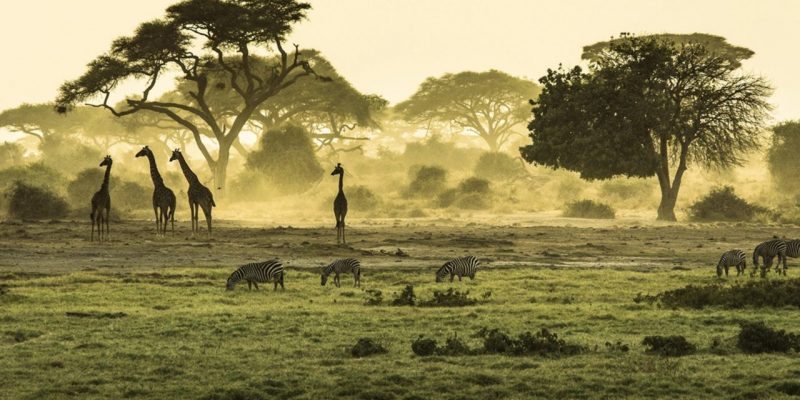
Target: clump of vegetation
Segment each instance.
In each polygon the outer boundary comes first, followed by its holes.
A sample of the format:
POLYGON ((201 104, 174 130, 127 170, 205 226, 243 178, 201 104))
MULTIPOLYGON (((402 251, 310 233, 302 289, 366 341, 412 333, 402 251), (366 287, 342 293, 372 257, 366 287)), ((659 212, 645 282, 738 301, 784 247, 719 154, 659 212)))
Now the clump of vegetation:
POLYGON ((0 147, 0 169, 3 169, 20 165, 23 163, 24 157, 24 150, 23 146, 15 142, 4 142, 0 147))
POLYGON ((613 208, 606 204, 587 199, 567 203, 563 213, 563 217, 576 218, 603 219, 615 219, 615 212, 613 208))
POLYGON ((447 172, 444 168, 432 165, 414 166, 409 169, 409 174, 411 178, 411 182, 405 192, 405 196, 411 198, 429 198, 435 196, 445 190, 446 186, 447 172))
POLYGON ((37 331, 18 330, 16 331, 9 331, 5 332, 6 336, 7 336, 17 343, 21 343, 29 340, 34 339, 42 335, 42 333, 37 331))
POLYGON ((393 306, 414 306, 416 303, 416 297, 414 293, 414 289, 412 285, 406 285, 402 292, 398 294, 396 298, 392 300, 390 304, 393 306))
POLYGON ((664 306, 674 308, 688 308, 699 309, 709 306, 721 306, 727 308, 742 308, 747 306, 756 307, 782 307, 789 306, 800 307, 800 279, 789 279, 787 280, 768 280, 751 281, 741 284, 737 283, 730 286, 719 284, 713 284, 701 286, 691 285, 682 288, 671 290, 655 295, 638 295, 634 298, 635 302, 659 303, 664 306))
POLYGON ((737 338, 737 347, 744 352, 749 354, 770 353, 784 353, 790 350, 800 351, 800 336, 792 333, 788 333, 784 330, 776 330, 765 325, 764 322, 745 322, 740 325, 741 328, 737 338))
POLYGON ((380 344, 373 340, 369 338, 360 338, 351 350, 351 354, 353 357, 360 358, 380 354, 385 354, 389 352, 380 344))
POLYGON ((10 217, 20 219, 28 219, 32 220, 41 219, 51 219, 62 218, 66 216, 68 212, 68 207, 67 203, 64 199, 48 189, 32 186, 17 180, 8 193, 8 197, 10 198, 8 212, 10 217))
POLYGON ((383 296, 381 291, 376 289, 367 289, 365 292, 367 296, 365 300, 364 304, 370 306, 380 306, 383 302, 383 296))
MULTIPOLYGON (((67 186, 67 198, 73 207, 86 207, 94 193, 99 190, 104 178, 104 170, 100 168, 88 168, 79 172, 73 180, 71 180, 67 186)), ((112 178, 110 181, 110 191, 116 188, 117 184, 117 180, 112 178)), ((115 206, 117 202, 112 202, 115 206)))
POLYGON ((695 221, 750 221, 760 214, 764 214, 768 212, 766 208, 750 203, 734 194, 734 188, 730 186, 724 186, 713 189, 708 195, 697 201, 689 207, 690 218, 695 221))
MULTIPOLYGON (((147 208, 152 204, 152 190, 134 182, 128 181, 122 181, 111 194, 113 203, 115 208, 118 207, 123 210, 131 210, 147 208)), ((95 190, 99 189, 99 183, 98 186, 95 190)), ((83 202, 87 202, 85 198, 83 202)))
MULTIPOLYGON (((371 190, 367 187, 362 185, 355 185, 347 189, 347 193, 348 205, 352 210, 367 211, 373 210, 380 205, 380 198, 371 190)), ((326 203, 326 205, 331 205, 332 200, 326 203)))
POLYGON ((492 203, 490 182, 484 179, 475 177, 471 177, 464 180, 455 188, 447 190, 439 195, 438 200, 439 206, 444 207, 454 206, 458 208, 477 210, 489 208, 492 203))
POLYGON ((439 346, 435 339, 428 339, 421 336, 412 343, 412 351, 417 355, 422 357, 435 355, 444 356, 459 356, 476 354, 473 350, 455 335, 447 338, 444 346, 439 346))
POLYGON ((469 297, 469 291, 462 292, 450 287, 447 291, 434 290, 433 294, 433 298, 420 302, 419 301, 419 306, 426 307, 456 307, 471 306, 477 304, 478 300, 469 297))
POLYGON ((308 189, 322 177, 324 171, 317 158, 312 140, 308 132, 302 127, 290 124, 266 131, 261 137, 258 149, 249 154, 247 160, 247 167, 259 173, 272 188, 279 189, 286 193, 299 193, 308 189))
POLYGON ((545 328, 533 334, 529 332, 521 333, 517 338, 513 338, 505 333, 497 329, 487 329, 485 328, 478 331, 475 336, 484 339, 484 352, 491 354, 502 354, 519 356, 526 355, 534 355, 548 357, 556 357, 580 354, 587 349, 579 345, 567 343, 567 342, 545 328))
POLYGON ((670 357, 675 357, 689 355, 695 353, 697 349, 695 345, 687 341, 685 337, 677 335, 673 336, 648 336, 644 338, 642 344, 647 347, 647 353, 670 357))
POLYGON ((606 342, 605 345, 607 351, 615 353, 624 353, 629 352, 630 348, 627 344, 620 342, 622 341, 618 341, 616 342, 606 342))
POLYGON ((474 175, 478 178, 496 182, 501 181, 512 181, 520 178, 525 175, 525 170, 521 160, 515 159, 506 153, 498 152, 485 152, 479 158, 474 169, 474 175))

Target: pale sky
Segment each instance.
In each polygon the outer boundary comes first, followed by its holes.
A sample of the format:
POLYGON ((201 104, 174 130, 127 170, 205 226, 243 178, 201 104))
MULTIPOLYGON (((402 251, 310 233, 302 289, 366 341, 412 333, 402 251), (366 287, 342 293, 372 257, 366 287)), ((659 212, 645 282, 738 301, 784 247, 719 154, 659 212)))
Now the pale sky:
MULTIPOLYGON (((797 46, 800 41, 800 1, 782 0, 653 0, 575 0, 569 1, 491 0, 311 0, 313 8, 307 21, 296 27, 291 42, 321 50, 339 71, 361 91, 381 94, 395 104, 409 96, 425 77, 467 70, 481 71, 493 68, 537 80, 550 66, 578 64, 582 46, 606 39, 623 31, 638 33, 683 33, 702 32, 724 36, 733 44, 750 48, 757 54, 743 66, 747 71, 766 77, 776 89, 773 99, 775 120, 800 118, 800 67, 797 46)), ((4 55, 0 70, 0 110, 21 104, 52 101, 60 84, 81 74, 87 62, 108 49, 113 38, 131 34, 139 23, 162 16, 165 8, 177 0, 31 0, 19 1, 5 0, 0 7, 0 46, 4 55)))

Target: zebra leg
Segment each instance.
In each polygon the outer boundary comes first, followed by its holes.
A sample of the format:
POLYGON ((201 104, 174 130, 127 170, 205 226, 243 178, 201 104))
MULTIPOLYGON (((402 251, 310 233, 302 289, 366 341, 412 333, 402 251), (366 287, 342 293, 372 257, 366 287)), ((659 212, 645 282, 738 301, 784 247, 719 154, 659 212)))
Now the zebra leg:
POLYGON ((334 282, 337 288, 341 287, 340 286, 340 277, 339 273, 336 273, 334 277, 334 282))
POLYGON ((260 290, 259 289, 258 285, 256 281, 254 281, 253 284, 256 290, 260 290))
POLYGON ((249 279, 247 282, 248 282, 248 290, 251 290, 252 288, 252 283, 249 279))
POLYGON ((281 273, 280 278, 280 284, 282 291, 285 290, 284 283, 284 275, 285 274, 281 273))
POLYGON ((726 265, 724 269, 725 274, 726 278, 729 274, 729 266, 726 265))
POLYGON ((453 274, 451 274, 450 277, 450 282, 452 283, 454 279, 455 275, 453 274))
POLYGON ((458 275, 458 279, 460 283, 462 280, 462 275, 458 275))

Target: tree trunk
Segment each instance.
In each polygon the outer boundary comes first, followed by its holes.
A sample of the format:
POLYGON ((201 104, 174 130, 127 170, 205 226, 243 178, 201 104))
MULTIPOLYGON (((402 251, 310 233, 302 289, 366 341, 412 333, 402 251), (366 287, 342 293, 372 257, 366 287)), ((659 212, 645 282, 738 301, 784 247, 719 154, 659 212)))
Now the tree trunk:
POLYGON ((216 161, 214 168, 214 184, 219 195, 219 197, 224 197, 225 189, 226 187, 227 169, 229 161, 231 145, 233 144, 227 141, 221 141, 220 144, 218 158, 216 161))
POLYGON ((662 195, 660 203, 658 209, 658 213, 657 220, 664 221, 677 221, 676 216, 674 210, 676 204, 677 196, 677 190, 668 189, 665 193, 662 189, 662 195))

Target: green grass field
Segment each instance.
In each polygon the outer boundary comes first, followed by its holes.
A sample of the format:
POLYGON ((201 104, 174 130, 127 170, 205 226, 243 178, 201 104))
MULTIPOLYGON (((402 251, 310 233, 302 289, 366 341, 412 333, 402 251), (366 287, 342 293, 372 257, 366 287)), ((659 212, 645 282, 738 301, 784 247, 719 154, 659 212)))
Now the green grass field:
MULTIPOLYGON (((713 244, 706 238, 721 227, 585 228, 463 228, 464 248, 489 259, 474 281, 434 284, 433 267, 442 259, 440 238, 449 227, 362 228, 362 240, 354 230, 352 248, 337 250, 321 243, 330 239, 313 230, 275 231, 228 227, 229 236, 253 236, 253 247, 228 249, 238 241, 220 238, 209 243, 223 255, 227 250, 243 259, 231 264, 205 255, 201 265, 183 266, 170 260, 202 247, 181 238, 162 245, 172 253, 161 263, 141 255, 142 266, 137 266, 136 232, 146 232, 145 224, 131 225, 97 253, 70 229, 63 230, 64 237, 49 236, 50 249, 36 239, 44 229, 60 230, 44 224, 26 228, 29 238, 11 238, 20 226, 1 226, 2 248, 21 262, 0 268, 0 358, 0 399, 73 398, 302 399, 345 398, 372 399, 685 398, 781 398, 800 388, 800 364, 796 354, 745 356, 734 345, 740 321, 764 320, 769 325, 800 333, 800 314, 797 309, 673 310, 633 302, 635 295, 717 281, 713 269, 719 250, 766 235, 758 228, 744 228, 713 244), (411 350, 411 342, 421 335, 442 339, 455 335, 477 348, 482 342, 471 335, 481 328, 499 328, 512 335, 546 328, 589 350, 584 354, 558 358, 489 355, 417 357, 411 350), (237 263, 265 250, 257 244, 267 235, 284 246, 270 253, 287 261, 286 291, 273 292, 271 283, 256 291, 240 286, 233 292, 224 291, 224 282, 237 263), (413 284, 419 298, 430 298, 433 290, 454 287, 484 301, 475 306, 458 308, 365 306, 366 289, 379 289, 388 301, 407 284, 413 284), (342 288, 321 287, 316 267, 329 257, 359 254, 365 267, 361 289, 351 288, 352 276, 342 276, 342 288), (647 335, 683 335, 700 349, 696 355, 669 358, 645 354, 641 341, 647 335), (350 356, 350 348, 362 337, 374 338, 388 349, 388 353, 359 359, 350 356), (412 257, 397 258, 379 252, 388 235, 419 238, 405 245, 412 257), (628 353, 608 349, 604 343, 619 341, 631 347, 628 353), (585 255, 560 246, 586 246, 587 240, 594 241, 585 255), (574 231, 569 245, 552 233, 574 231), (504 232, 515 233, 507 243, 492 242, 504 232), (655 237, 662 237, 658 245, 642 246, 655 237), (611 254, 631 261, 610 263, 611 254), (688 249, 679 256, 665 249, 688 249), (705 237, 705 246, 688 246, 705 237), (413 233, 420 228, 430 232, 430 236, 413 233), (59 273, 47 273, 49 261, 59 273), (632 249, 626 254, 613 244, 632 249)), ((217 237, 227 236, 223 227, 217 237)))

